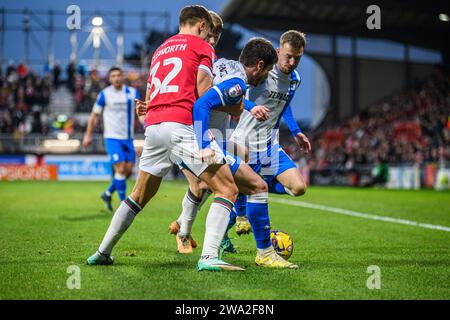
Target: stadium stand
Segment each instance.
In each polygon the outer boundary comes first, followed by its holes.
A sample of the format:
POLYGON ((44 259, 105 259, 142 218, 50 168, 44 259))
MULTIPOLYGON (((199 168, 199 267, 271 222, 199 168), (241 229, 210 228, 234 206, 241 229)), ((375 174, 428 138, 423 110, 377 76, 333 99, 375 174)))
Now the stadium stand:
MULTIPOLYGON (((108 85, 106 75, 100 76, 96 70, 89 70, 81 64, 77 67, 70 65, 66 68, 67 78, 66 82, 60 79, 60 71, 47 73, 40 75, 24 64, 17 65, 9 64, 5 71, 0 73, 0 133, 3 139, 0 145, 0 152, 22 152, 16 142, 21 139, 38 135, 42 138, 62 131, 78 138, 84 133, 86 124, 78 115, 90 112, 99 91, 108 85)), ((146 75, 133 72, 127 73, 128 84, 140 89, 145 85, 146 75)), ((143 133, 143 127, 137 122, 135 128, 135 133, 143 133)), ((97 134, 102 132, 102 125, 101 120, 96 129, 97 134)))
MULTIPOLYGON (((399 93, 388 99, 379 103, 375 104, 346 120, 331 126, 309 133, 312 141, 313 151, 310 155, 306 156, 300 152, 295 144, 289 139, 281 139, 290 142, 283 145, 284 149, 301 167, 306 165, 313 178, 318 175, 323 176, 333 177, 333 183, 339 184, 368 185, 374 177, 374 168, 382 167, 388 164, 392 166, 411 166, 424 169, 428 163, 438 163, 443 166, 450 161, 450 77, 437 67, 432 76, 425 81, 417 82, 414 88, 410 91, 399 93), (348 178, 348 173, 355 173, 355 177, 348 178), (343 177, 341 181, 337 180, 339 176, 343 177), (365 175, 365 181, 360 180, 365 175)), ((329 184, 332 178, 323 180, 329 184)), ((290 133, 283 132, 286 137, 290 133)), ((386 179, 381 182, 386 183, 387 173, 386 179)))
POLYGON ((390 99, 372 106, 347 120, 314 136, 313 143, 316 149, 308 162, 311 168, 323 169, 333 165, 352 169, 355 164, 373 164, 378 159, 391 163, 415 163, 420 164, 424 161, 450 160, 450 129, 449 125, 450 107, 450 78, 437 69, 433 76, 422 84, 418 84, 414 90, 396 95, 390 99))

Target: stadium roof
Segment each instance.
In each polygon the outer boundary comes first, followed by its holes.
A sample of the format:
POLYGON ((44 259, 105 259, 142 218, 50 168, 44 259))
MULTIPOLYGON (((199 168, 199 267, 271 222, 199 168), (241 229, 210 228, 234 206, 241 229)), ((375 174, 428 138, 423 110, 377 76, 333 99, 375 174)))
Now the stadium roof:
POLYGON ((432 49, 442 50, 447 49, 450 36, 450 22, 442 22, 438 17, 441 12, 450 15, 450 0, 440 0, 427 1, 419 0, 389 0, 366 1, 348 0, 344 1, 332 0, 285 0, 281 1, 265 0, 230 0, 224 8, 221 15, 225 21, 239 24, 249 29, 265 29, 276 30, 299 29, 307 33, 339 35, 385 39, 432 49), (369 16, 366 12, 368 5, 377 4, 381 9, 381 30, 369 30, 366 26, 366 21, 369 16))

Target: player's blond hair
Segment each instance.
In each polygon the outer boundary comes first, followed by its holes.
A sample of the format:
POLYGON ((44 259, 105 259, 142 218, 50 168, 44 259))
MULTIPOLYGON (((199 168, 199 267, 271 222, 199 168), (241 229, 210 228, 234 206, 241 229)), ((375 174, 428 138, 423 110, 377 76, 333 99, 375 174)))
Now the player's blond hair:
POLYGON ((288 43, 294 48, 305 48, 307 42, 305 33, 295 30, 288 30, 281 35, 280 40, 280 46, 285 45, 283 44, 288 43))
POLYGON ((209 13, 211 16, 213 23, 213 27, 211 31, 212 33, 219 34, 222 32, 223 26, 224 24, 222 18, 215 12, 210 10, 209 13))

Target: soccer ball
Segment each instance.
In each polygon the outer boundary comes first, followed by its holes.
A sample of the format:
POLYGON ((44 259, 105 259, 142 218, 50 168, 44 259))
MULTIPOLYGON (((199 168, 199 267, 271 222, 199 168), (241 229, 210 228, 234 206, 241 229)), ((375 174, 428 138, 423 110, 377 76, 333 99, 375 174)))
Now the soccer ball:
POLYGON ((270 237, 272 245, 277 253, 282 257, 287 260, 292 255, 293 251, 293 241, 289 234, 283 231, 279 230, 271 230, 270 237))

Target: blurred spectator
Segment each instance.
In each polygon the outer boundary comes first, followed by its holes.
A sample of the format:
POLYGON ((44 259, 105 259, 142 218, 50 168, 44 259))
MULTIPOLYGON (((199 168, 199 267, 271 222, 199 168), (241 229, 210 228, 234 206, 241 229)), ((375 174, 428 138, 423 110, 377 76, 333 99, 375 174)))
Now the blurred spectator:
POLYGON ((75 79, 76 68, 74 62, 70 62, 67 67, 66 69, 67 77, 67 85, 70 91, 72 92, 74 91, 75 79))
POLYGON ((290 152, 292 158, 305 157, 312 169, 320 170, 332 168, 351 170, 354 166, 363 165, 373 165, 379 158, 389 163, 406 163, 420 165, 425 161, 450 161, 450 77, 437 68, 431 77, 411 91, 396 95, 391 99, 382 103, 374 105, 334 127, 324 128, 319 131, 309 134, 313 150, 312 154, 306 157, 295 149, 290 152))
MULTIPOLYGON (((73 117, 66 117, 63 122, 58 115, 50 115, 47 109, 50 99, 50 93, 61 81, 61 68, 58 64, 51 73, 47 73, 43 76, 38 75, 23 63, 16 67, 10 61, 4 73, 0 72, 0 133, 7 134, 20 138, 27 134, 46 134, 50 132, 63 130, 69 134, 84 133, 86 123, 80 123, 73 117)), ((72 93, 76 106, 75 112, 90 112, 100 91, 109 84, 105 76, 101 77, 95 69, 88 72, 84 62, 80 62, 78 68, 72 63, 67 66, 67 84, 72 93)), ((144 91, 146 80, 146 73, 130 72, 126 82, 141 91, 141 95, 145 95, 144 91)), ((143 126, 135 120, 135 133, 144 133, 143 126)), ((102 124, 100 120, 94 132, 102 133, 102 124)))
POLYGON ((57 90, 60 83, 61 68, 59 64, 58 63, 54 66, 53 71, 53 85, 57 90))
POLYGON ((45 111, 50 99, 50 79, 47 77, 41 77, 29 69, 25 64, 21 63, 17 68, 10 62, 5 73, 0 75, 0 133, 7 134, 17 137, 21 137, 26 134, 31 133, 44 133, 45 126, 42 121, 42 112, 45 111))

